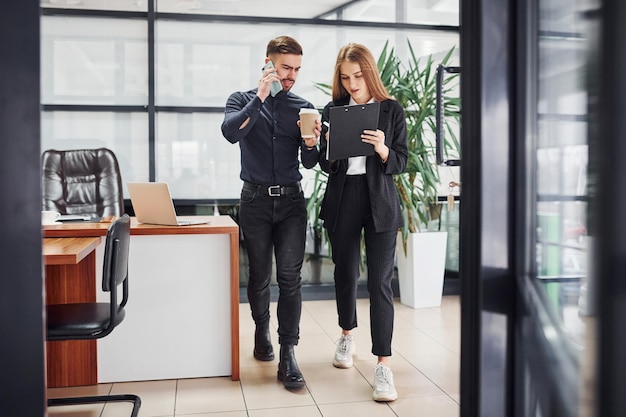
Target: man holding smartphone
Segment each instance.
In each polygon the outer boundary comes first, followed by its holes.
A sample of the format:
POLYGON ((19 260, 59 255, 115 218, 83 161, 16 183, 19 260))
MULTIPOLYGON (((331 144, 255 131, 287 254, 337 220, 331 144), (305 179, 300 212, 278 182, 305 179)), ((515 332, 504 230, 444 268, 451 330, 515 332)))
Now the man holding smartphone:
POLYGON ((300 108, 315 108, 311 103, 291 92, 301 66, 302 48, 296 40, 288 36, 280 36, 268 42, 265 61, 257 88, 244 92, 235 92, 229 96, 221 129, 224 136, 230 143, 239 143, 241 155, 241 170, 240 177, 243 181, 240 203, 239 223, 248 255, 249 265, 248 298, 255 325, 254 358, 267 362, 275 359, 269 328, 270 281, 272 274, 272 255, 274 251, 276 264, 276 278, 279 289, 277 313, 280 350, 277 376, 286 388, 300 388, 306 384, 295 358, 294 347, 299 342, 299 325, 301 313, 301 269, 303 263, 307 222, 305 201, 300 182, 299 157, 306 168, 313 168, 318 160, 317 144, 321 128, 318 120, 315 132, 317 137, 302 139, 298 124, 300 108))

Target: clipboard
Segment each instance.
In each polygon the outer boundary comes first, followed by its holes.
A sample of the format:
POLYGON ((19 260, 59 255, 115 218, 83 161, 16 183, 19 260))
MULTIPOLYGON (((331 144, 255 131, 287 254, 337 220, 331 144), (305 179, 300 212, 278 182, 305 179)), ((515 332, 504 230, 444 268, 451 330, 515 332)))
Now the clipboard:
POLYGON ((362 142, 361 135, 364 130, 376 130, 378 126, 380 102, 367 103, 369 104, 337 106, 330 108, 330 119, 329 138, 326 156, 328 160, 338 160, 356 156, 367 156, 375 154, 373 145, 362 142))

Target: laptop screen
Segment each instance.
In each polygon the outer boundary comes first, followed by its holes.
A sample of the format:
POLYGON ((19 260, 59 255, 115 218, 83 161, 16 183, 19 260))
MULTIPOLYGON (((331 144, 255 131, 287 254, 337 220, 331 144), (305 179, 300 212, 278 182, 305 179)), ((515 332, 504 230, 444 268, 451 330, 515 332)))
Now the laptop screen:
POLYGON ((131 203, 138 222, 145 223, 163 225, 178 225, 176 213, 167 183, 147 182, 137 182, 133 183, 127 183, 128 190, 130 195, 131 203))

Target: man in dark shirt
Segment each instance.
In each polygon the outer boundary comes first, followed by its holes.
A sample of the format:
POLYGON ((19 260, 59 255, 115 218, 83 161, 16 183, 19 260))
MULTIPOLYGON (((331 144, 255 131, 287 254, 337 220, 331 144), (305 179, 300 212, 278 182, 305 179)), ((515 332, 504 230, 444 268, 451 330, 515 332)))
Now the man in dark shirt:
POLYGON ((321 128, 319 120, 316 124, 316 137, 302 139, 298 124, 300 108, 315 108, 311 103, 290 92, 301 66, 302 48, 296 40, 287 36, 279 36, 268 43, 264 69, 257 88, 246 92, 234 92, 227 100, 222 131, 225 138, 232 143, 239 143, 241 154, 241 178, 244 182, 240 202, 239 223, 249 258, 249 278, 247 293, 252 315, 256 325, 254 355, 257 360, 272 361, 274 356, 269 329, 270 282, 272 271, 272 250, 275 252, 277 282, 279 287, 277 314, 280 351, 277 377, 286 388, 297 388, 305 386, 305 381, 294 357, 294 346, 298 344, 301 309, 301 268, 303 263, 307 220, 305 202, 300 180, 298 152, 305 168, 313 168, 317 162, 318 154, 315 150, 321 128))

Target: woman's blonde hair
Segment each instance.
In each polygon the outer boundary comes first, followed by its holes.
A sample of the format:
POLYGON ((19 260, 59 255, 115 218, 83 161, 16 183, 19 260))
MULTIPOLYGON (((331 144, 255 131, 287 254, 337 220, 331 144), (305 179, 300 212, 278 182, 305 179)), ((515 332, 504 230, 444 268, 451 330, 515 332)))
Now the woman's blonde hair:
POLYGON ((353 43, 349 43, 340 49, 338 54, 334 71, 334 75, 332 89, 332 100, 336 101, 349 95, 349 93, 343 86, 341 82, 340 65, 345 62, 358 63, 369 91, 375 101, 381 101, 392 98, 383 84, 381 80, 376 61, 368 48, 361 44, 353 43))

